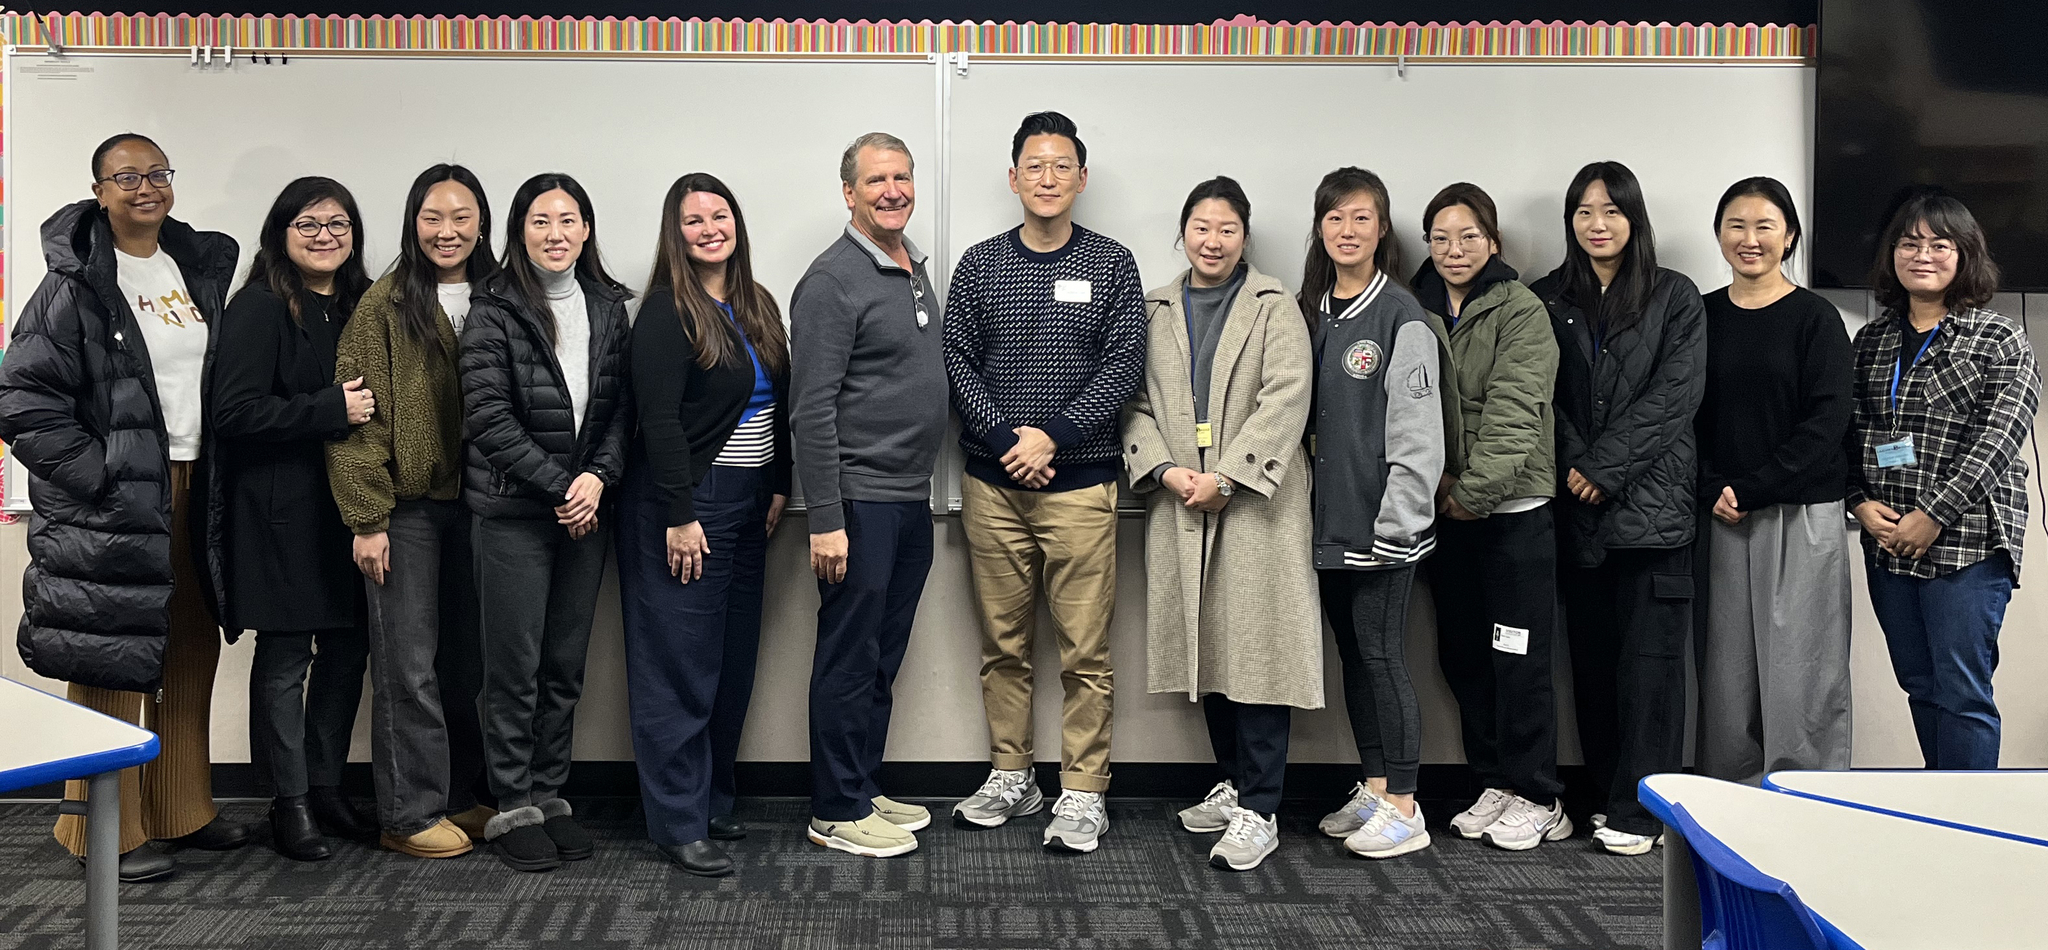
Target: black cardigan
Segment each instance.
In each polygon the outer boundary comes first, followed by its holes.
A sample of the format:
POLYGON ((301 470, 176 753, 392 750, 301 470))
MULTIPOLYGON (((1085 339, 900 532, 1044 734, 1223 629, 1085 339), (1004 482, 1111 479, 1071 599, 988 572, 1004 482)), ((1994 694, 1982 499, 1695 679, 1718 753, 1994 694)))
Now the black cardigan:
MULTIPOLYGON (((671 292, 665 286, 651 289, 633 325, 631 350, 632 378, 639 418, 634 454, 647 460, 650 488, 669 511, 669 527, 697 522, 693 494, 736 427, 756 385, 752 360, 725 363, 707 370, 698 365, 694 344, 678 315, 671 292)), ((770 373, 776 404, 773 459, 765 471, 773 494, 789 495, 792 465, 787 362, 781 371, 770 373)), ((740 344, 739 333, 733 330, 733 343, 740 344)))

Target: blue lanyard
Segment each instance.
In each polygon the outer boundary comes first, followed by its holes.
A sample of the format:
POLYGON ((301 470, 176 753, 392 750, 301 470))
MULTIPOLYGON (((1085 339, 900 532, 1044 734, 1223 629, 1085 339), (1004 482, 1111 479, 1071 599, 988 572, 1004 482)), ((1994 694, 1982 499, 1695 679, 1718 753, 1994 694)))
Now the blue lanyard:
POLYGON ((1894 371, 1890 391, 1890 401, 1891 407, 1896 413, 1897 407, 1897 393, 1903 374, 1903 370, 1916 366, 1938 334, 1939 328, 1938 323, 1935 328, 1931 329, 1910 364, 1905 362, 1902 346, 1900 352, 1900 358, 1894 365, 1894 371))

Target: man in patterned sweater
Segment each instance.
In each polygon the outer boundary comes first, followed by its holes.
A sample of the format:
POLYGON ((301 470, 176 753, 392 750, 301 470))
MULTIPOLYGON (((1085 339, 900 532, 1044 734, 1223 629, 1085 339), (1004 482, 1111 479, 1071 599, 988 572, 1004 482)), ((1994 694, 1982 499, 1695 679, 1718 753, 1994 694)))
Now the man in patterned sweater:
POLYGON ((1045 846, 1091 852, 1108 823, 1102 800, 1109 783, 1112 682, 1108 636, 1115 593, 1115 542, 1120 410, 1142 383, 1146 342, 1142 287, 1133 256, 1123 245, 1072 223, 1073 205, 1087 184, 1086 149, 1072 120, 1054 111, 1027 115, 1013 139, 1009 185, 1023 202, 1023 224, 971 247, 958 262, 947 301, 943 349, 966 460, 962 488, 963 519, 983 628, 982 687, 991 736, 992 773, 982 787, 955 808, 956 824, 991 828, 1044 807, 1033 773, 1032 656, 1040 584, 1058 636, 1063 688, 1061 794, 1044 837, 1045 846))

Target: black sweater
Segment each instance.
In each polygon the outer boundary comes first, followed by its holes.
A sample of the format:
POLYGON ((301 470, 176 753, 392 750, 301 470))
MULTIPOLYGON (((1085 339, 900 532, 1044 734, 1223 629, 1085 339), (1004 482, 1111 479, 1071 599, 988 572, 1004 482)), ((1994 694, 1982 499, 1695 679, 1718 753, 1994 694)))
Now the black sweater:
POLYGON ((1777 504, 1816 504, 1844 499, 1848 474, 1841 446, 1849 424, 1852 405, 1853 354, 1839 311, 1821 296, 1800 287, 1772 304, 1752 310, 1733 305, 1725 288, 1705 296, 1708 345, 1707 388, 1696 422, 1701 458, 1700 499, 1711 506, 1724 486, 1733 486, 1740 510, 1753 511, 1777 504))
MULTIPOLYGON (((744 358, 705 369, 698 364, 694 344, 683 326, 668 287, 652 288, 634 323, 631 342, 632 378, 639 418, 631 465, 645 460, 652 490, 667 508, 670 528, 698 521, 692 496, 737 425, 755 387, 755 370, 736 331, 732 332, 734 351, 744 358)), ((774 456, 766 470, 771 492, 787 496, 790 491, 792 460, 790 443, 787 360, 781 372, 770 372, 777 408, 774 418, 774 456)))

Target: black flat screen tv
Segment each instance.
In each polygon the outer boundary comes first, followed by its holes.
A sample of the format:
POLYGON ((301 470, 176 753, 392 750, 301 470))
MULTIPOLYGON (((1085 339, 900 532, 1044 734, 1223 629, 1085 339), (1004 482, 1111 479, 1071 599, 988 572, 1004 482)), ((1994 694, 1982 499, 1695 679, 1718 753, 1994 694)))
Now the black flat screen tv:
POLYGON ((1824 287, 1867 287, 1885 217, 1910 188, 1939 185, 1964 201, 1984 226, 2006 291, 2048 291, 2048 48, 2048 0, 1823 0, 1821 5, 1811 246, 1814 284, 1824 287))

